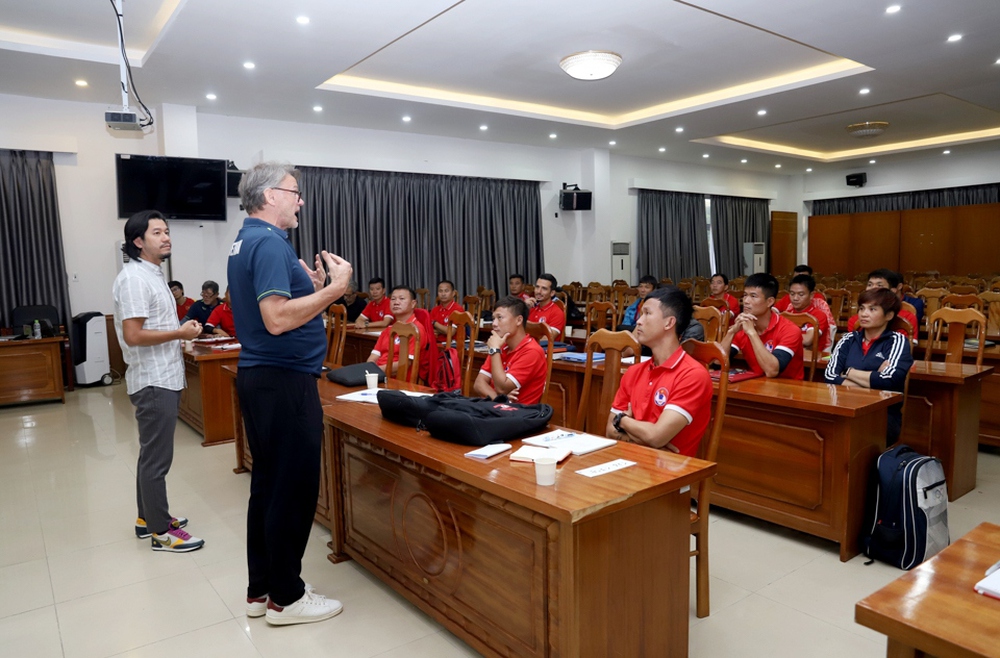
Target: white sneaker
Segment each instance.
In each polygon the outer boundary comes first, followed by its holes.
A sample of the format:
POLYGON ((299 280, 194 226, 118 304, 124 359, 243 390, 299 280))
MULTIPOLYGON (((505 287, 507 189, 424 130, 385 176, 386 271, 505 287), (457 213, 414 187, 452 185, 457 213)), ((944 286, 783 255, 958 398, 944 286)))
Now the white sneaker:
POLYGON ((343 611, 343 605, 337 600, 327 598, 314 592, 306 591, 300 599, 293 603, 286 606, 279 606, 269 599, 267 604, 266 619, 269 624, 276 625, 287 625, 317 622, 331 618, 343 611))
MULTIPOLYGON (((264 597, 256 598, 247 598, 247 602, 246 613, 247 617, 256 618, 264 616, 267 610, 268 597, 266 594, 264 597)), ((305 582, 304 587, 306 593, 315 593, 315 588, 310 584, 305 582)))

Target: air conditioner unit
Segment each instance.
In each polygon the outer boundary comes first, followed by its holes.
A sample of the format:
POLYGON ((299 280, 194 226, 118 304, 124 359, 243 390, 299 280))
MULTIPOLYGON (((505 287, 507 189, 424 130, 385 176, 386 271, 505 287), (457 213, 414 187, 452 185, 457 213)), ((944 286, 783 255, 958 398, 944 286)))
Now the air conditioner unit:
POLYGON ((630 282, 632 281, 632 270, 630 250, 631 250, 631 243, 627 242, 619 242, 611 241, 612 280, 621 279, 630 282))
POLYGON ((766 272, 766 266, 765 243, 761 242, 745 242, 743 245, 743 275, 748 276, 757 273, 762 273, 766 272))

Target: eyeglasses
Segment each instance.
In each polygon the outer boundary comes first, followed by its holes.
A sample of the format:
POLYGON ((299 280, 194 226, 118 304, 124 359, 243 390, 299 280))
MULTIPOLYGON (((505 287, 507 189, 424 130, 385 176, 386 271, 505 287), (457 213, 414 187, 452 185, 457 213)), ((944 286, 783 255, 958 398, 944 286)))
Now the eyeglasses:
POLYGON ((289 189, 277 187, 274 187, 269 189, 271 189, 283 191, 297 195, 297 200, 301 200, 302 196, 301 191, 293 189, 289 189))

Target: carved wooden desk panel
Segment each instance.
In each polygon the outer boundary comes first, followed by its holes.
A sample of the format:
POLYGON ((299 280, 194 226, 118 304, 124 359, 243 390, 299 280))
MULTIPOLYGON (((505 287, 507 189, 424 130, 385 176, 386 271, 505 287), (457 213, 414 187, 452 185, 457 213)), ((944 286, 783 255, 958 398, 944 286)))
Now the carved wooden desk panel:
POLYGON ((50 338, 0 341, 0 405, 51 400, 65 401, 61 354, 60 350, 65 339, 61 337, 50 338))
POLYGON ((185 345, 184 358, 187 388, 182 391, 179 417, 203 435, 203 447, 233 441, 235 436, 235 426, 230 397, 231 384, 223 375, 222 367, 238 362, 239 350, 229 351, 216 350, 200 345, 185 345))

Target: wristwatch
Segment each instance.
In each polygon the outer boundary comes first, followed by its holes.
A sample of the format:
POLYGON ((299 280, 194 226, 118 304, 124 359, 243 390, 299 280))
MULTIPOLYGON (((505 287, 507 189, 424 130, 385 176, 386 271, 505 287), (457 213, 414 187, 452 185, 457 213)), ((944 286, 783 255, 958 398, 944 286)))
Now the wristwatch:
POLYGON ((618 433, 624 433, 624 431, 621 427, 621 420, 627 415, 623 412, 619 412, 614 418, 613 422, 613 426, 618 433))
POLYGON ((498 354, 501 352, 500 348, 490 347, 488 349, 488 355, 492 356, 493 355, 498 354))

